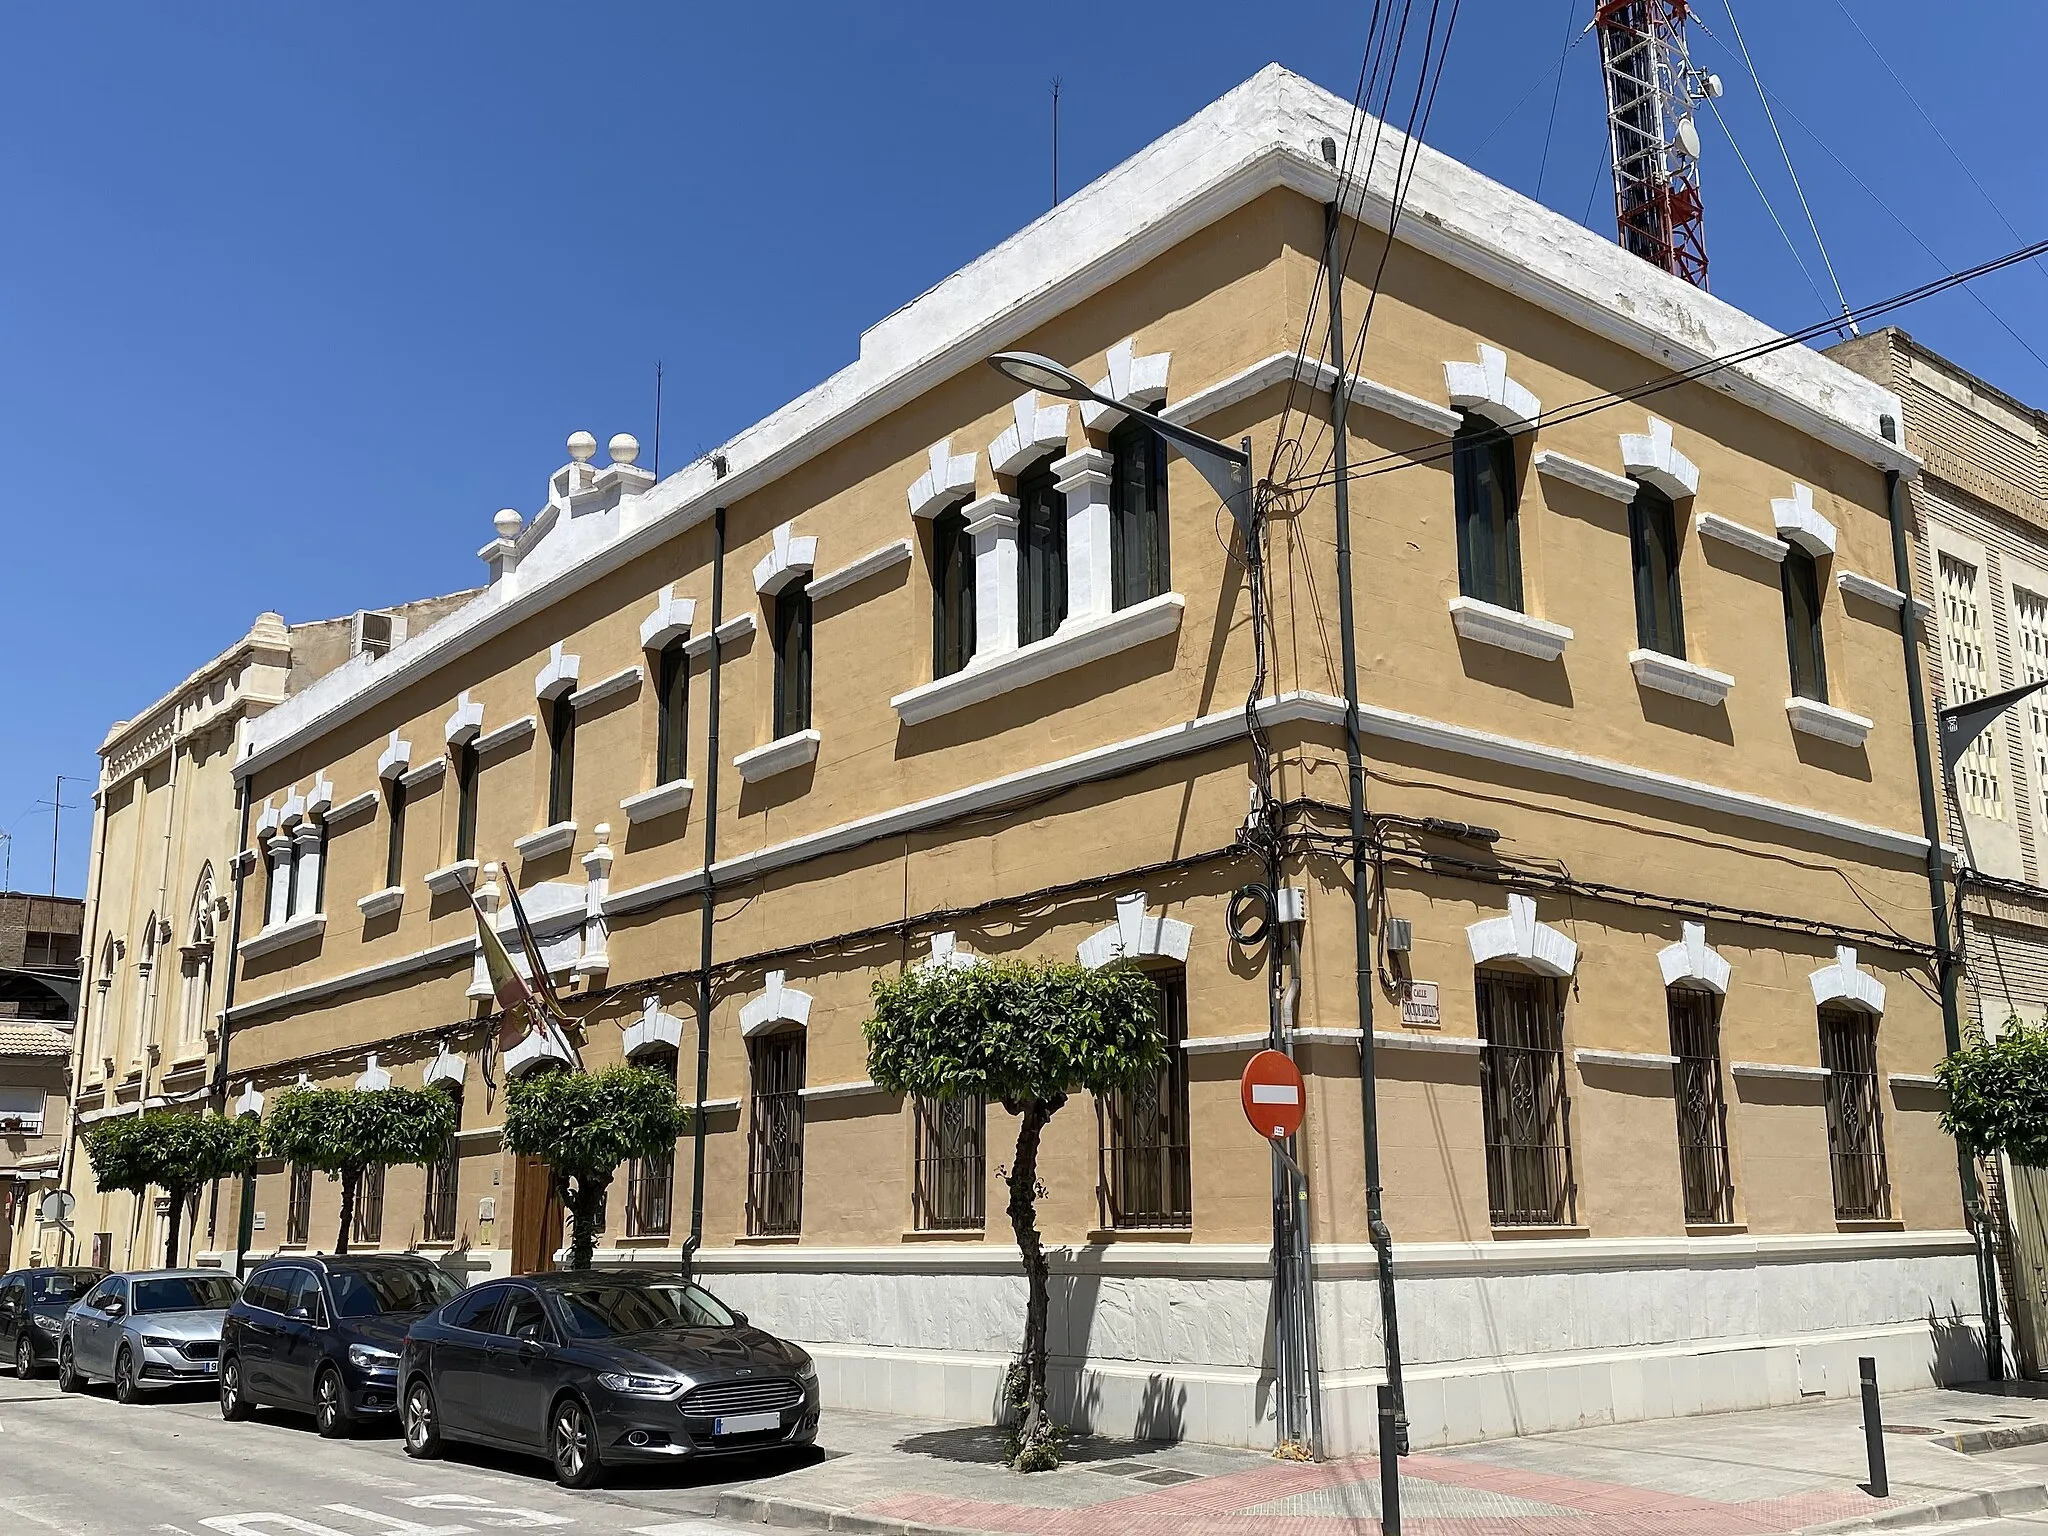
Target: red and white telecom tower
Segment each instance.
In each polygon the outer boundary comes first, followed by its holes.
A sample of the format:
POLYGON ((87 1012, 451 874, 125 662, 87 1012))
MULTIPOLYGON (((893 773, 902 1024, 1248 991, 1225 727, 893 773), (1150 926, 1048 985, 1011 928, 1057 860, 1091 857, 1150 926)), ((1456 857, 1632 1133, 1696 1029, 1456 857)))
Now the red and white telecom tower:
POLYGON ((1701 288, 1708 287, 1702 204, 1698 179, 1699 133, 1692 112, 1697 101, 1720 94, 1719 77, 1695 71, 1689 60, 1686 36, 1688 0, 1599 0, 1592 21, 1599 34, 1608 116, 1620 243, 1635 254, 1701 288))

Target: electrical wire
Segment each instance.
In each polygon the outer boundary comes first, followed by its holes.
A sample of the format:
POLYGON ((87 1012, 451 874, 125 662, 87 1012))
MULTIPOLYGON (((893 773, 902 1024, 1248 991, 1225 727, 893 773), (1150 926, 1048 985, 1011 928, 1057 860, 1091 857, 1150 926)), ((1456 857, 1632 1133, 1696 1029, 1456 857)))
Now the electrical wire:
POLYGON ((1556 77, 1553 89, 1553 98, 1547 123, 1534 198, 1540 203, 1562 84, 1565 63, 1571 52, 1590 31, 1580 31, 1575 37, 1573 28, 1578 0, 1567 0, 1565 38, 1553 73, 1556 77))
POLYGON ((1800 270, 1815 298, 1824 306, 1827 302, 1791 235, 1746 157, 1734 132, 1715 100, 1709 96, 1707 103, 1728 140, 1730 147, 1800 270))

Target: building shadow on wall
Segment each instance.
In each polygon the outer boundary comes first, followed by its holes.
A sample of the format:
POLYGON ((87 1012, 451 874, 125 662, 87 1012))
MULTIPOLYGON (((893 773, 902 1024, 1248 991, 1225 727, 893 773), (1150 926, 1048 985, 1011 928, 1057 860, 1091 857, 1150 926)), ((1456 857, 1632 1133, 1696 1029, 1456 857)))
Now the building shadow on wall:
POLYGON ((1987 1373, 1986 1344, 1982 1328, 1969 1323, 1953 1308, 1948 1318, 1941 1316, 1930 1299, 1928 1321, 1934 1347, 1933 1369, 1936 1382, 1943 1387, 1983 1381, 1987 1373))

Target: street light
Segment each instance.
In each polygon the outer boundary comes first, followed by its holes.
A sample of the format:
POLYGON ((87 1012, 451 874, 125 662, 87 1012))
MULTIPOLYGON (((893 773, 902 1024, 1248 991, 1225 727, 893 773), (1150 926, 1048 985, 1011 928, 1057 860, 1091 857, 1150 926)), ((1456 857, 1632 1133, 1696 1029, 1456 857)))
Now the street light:
POLYGON ((1226 505, 1241 526, 1248 520, 1251 460, 1249 436, 1237 448, 1167 420, 1153 412, 1112 400, 1089 386, 1079 375, 1048 357, 1031 352, 1005 352, 989 357, 990 365, 1013 380, 1057 398, 1097 403, 1137 420, 1187 458, 1226 505))

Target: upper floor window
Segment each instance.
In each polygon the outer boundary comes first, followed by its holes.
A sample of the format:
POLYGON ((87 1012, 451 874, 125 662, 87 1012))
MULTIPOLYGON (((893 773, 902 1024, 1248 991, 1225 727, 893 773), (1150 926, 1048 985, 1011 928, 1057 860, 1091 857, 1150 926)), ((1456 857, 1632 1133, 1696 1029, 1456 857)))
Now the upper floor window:
POLYGON ((1513 439, 1504 429, 1469 413, 1453 439, 1452 462, 1461 595, 1500 607, 1520 611, 1523 605, 1518 516, 1519 495, 1513 439))
POLYGON ((811 728, 812 606, 807 580, 793 581, 776 595, 773 619, 775 672, 773 736, 780 739, 811 728))
POLYGON ((975 574, 972 541, 964 511, 957 506, 933 519, 931 569, 933 588, 933 677, 940 678, 961 671, 973 657, 975 636, 975 574))
POLYGON ((387 840, 385 882, 387 888, 403 885, 403 844, 408 792, 402 774, 395 774, 386 781, 387 821, 387 840))
POLYGON ((1112 463, 1110 497, 1112 577, 1112 606, 1120 609, 1165 593, 1171 588, 1165 441, 1138 420, 1127 419, 1110 436, 1112 463))
MULTIPOLYGON (((2048 676, 2048 598, 2016 585, 2012 592, 2015 627, 2015 659, 2021 682, 2034 682, 2048 676)), ((2024 708, 2029 754, 2034 766, 2036 791, 2041 800, 2036 812, 2048 825, 2048 701, 2038 692, 2026 699, 2024 708)))
POLYGON ((660 653, 658 667, 658 698, 656 783, 661 785, 687 778, 688 684, 689 660, 681 638, 670 642, 660 653))
POLYGON ((1671 499, 1653 486, 1639 482, 1629 512, 1638 643, 1641 648, 1679 659, 1685 658, 1685 640, 1679 578, 1679 554, 1676 513, 1671 499))
MULTIPOLYGON (((1991 691, 1989 647, 1982 615, 1981 572, 1976 565, 1943 552, 1938 554, 1944 691, 1951 706, 1983 697, 1991 691)), ((1953 788, 1963 809, 1971 815, 2001 821, 2005 815, 1996 744, 2003 734, 1995 726, 1979 735, 1957 762, 1953 788)))
POLYGON ((457 798, 455 860, 460 861, 475 858, 479 760, 477 749, 472 741, 463 743, 456 751, 454 764, 457 798))
POLYGON ((1795 544, 1789 548, 1781 569, 1791 686, 1793 696, 1826 703, 1828 695, 1822 632, 1822 608, 1820 580, 1814 556, 1795 544))
POLYGON ((551 825, 573 820, 573 787, 575 744, 575 709, 568 694, 564 693, 552 700, 548 707, 549 761, 549 782, 546 821, 551 825))
POLYGON ((1048 463, 1042 462, 1019 477, 1017 492, 1018 504, 1019 645, 1026 644, 1051 636, 1066 616, 1068 591, 1065 506, 1048 463))

